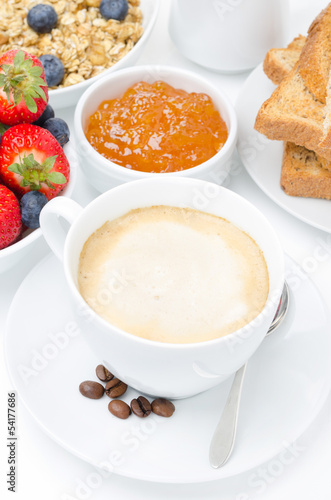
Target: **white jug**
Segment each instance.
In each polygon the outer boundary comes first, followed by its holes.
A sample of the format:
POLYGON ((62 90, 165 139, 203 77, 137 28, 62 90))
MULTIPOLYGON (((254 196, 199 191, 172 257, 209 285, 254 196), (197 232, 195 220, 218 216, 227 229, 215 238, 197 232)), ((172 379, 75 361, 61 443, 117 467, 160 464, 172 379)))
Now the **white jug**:
POLYGON ((194 62, 213 70, 224 72, 242 72, 253 68, 263 60, 267 51, 271 48, 284 46, 286 39, 288 12, 288 0, 172 0, 169 21, 169 33, 174 43, 182 54, 194 62))

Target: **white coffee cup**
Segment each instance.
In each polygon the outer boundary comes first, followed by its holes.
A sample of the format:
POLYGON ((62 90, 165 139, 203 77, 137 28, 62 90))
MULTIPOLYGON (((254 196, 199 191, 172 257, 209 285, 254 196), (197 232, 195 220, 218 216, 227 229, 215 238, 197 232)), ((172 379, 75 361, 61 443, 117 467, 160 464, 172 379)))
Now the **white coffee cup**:
POLYGON ((173 41, 182 54, 194 62, 211 69, 223 72, 239 72, 251 69, 263 61, 267 51, 274 47, 282 47, 286 38, 288 14, 288 0, 172 0, 169 21, 169 32, 173 41))
POLYGON ((284 281, 284 256, 278 238, 268 220, 248 201, 231 191, 215 184, 200 180, 185 178, 152 178, 125 183, 99 196, 84 209, 71 199, 57 198, 51 201, 43 208, 40 219, 42 231, 48 243, 57 256, 63 260, 64 272, 73 302, 73 309, 84 336, 99 360, 128 385, 144 393, 171 398, 181 398, 194 395, 210 388, 225 380, 247 361, 261 343, 273 318, 278 305, 284 281), (123 331, 97 315, 84 301, 78 289, 78 268, 80 253, 85 242, 92 233, 107 221, 121 216, 133 209, 154 205, 188 207, 223 217, 248 233, 256 242, 264 253, 269 275, 269 295, 264 309, 254 320, 241 329, 215 340, 186 344, 174 344, 147 340, 123 331), (61 218, 72 225, 66 235, 61 218))

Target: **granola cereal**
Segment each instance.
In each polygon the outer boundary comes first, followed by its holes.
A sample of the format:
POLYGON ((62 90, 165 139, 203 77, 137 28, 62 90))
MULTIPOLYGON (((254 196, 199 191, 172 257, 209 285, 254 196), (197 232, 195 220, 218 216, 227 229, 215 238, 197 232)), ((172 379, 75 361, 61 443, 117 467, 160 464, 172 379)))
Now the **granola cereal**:
POLYGON ((99 11, 100 0, 7 0, 0 3, 0 54, 15 48, 22 49, 38 57, 44 54, 54 54, 63 62, 65 69, 65 75, 61 84, 55 88, 66 87, 78 83, 97 75, 117 62, 130 51, 143 33, 142 22, 142 13, 139 7, 140 0, 129 0, 129 11, 124 21, 107 20, 102 17, 99 11), (57 25, 50 33, 38 34, 29 27, 26 19, 28 11, 35 5, 41 3, 52 5, 59 16, 57 25))

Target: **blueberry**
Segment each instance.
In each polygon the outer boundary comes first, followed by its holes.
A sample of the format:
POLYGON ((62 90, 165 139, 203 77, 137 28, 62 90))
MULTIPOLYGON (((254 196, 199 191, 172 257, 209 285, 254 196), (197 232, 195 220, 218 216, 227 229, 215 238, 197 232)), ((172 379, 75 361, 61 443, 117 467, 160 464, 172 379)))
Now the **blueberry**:
POLYGON ((20 201, 21 216, 23 224, 29 228, 34 229, 38 228, 40 226, 39 219, 39 215, 43 207, 48 201, 45 195, 39 191, 29 191, 23 195, 20 201))
POLYGON ((128 12, 128 0, 102 0, 99 7, 100 13, 105 19, 113 19, 121 21, 125 18, 128 12))
POLYGON ((55 116, 55 113, 53 109, 50 104, 47 104, 47 105, 44 111, 39 118, 35 121, 32 123, 35 125, 42 127, 43 124, 47 119, 52 118, 55 116))
POLYGON ((61 60, 54 55, 48 54, 46 55, 41 55, 39 58, 44 67, 46 80, 48 87, 53 87, 59 85, 63 79, 64 75, 64 66, 61 60))
POLYGON ((65 144, 69 141, 70 133, 70 132, 69 128, 67 124, 63 119, 59 118, 50 118, 44 122, 43 127, 44 128, 46 129, 55 137, 62 147, 65 144))
POLYGON ((28 11, 27 18, 27 22, 29 26, 33 30, 38 33, 50 33, 52 29, 56 26, 58 19, 57 13, 52 6, 44 4, 37 4, 28 11))

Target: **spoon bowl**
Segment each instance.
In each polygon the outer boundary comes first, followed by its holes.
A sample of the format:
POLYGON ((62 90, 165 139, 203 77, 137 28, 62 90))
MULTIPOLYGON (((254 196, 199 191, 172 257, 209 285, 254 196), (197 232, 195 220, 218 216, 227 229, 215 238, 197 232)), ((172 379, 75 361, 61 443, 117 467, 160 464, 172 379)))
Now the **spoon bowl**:
POLYGON ((288 286, 286 282, 284 282, 284 285, 281 297, 280 298, 279 304, 272 322, 266 334, 266 336, 267 336, 274 332, 280 325, 283 321, 288 310, 289 304, 289 291, 288 286))

